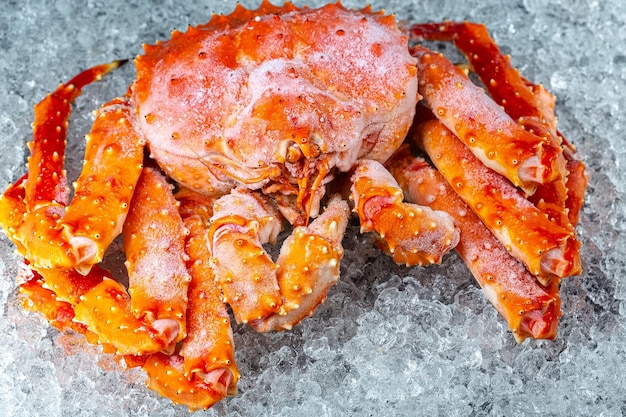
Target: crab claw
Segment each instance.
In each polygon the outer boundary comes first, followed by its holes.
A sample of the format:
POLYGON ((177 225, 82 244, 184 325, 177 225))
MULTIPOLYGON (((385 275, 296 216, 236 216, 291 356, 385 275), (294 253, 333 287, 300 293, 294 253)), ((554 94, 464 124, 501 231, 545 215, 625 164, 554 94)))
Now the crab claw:
POLYGON ((277 266, 263 248, 263 244, 275 241, 281 229, 281 217, 276 209, 256 193, 243 189, 235 189, 230 193, 218 199, 214 206, 214 212, 208 238, 211 255, 211 266, 223 292, 225 302, 230 303, 236 320, 242 324, 262 319, 278 311, 281 305, 280 291, 276 277, 277 266))
POLYGON ((280 313, 275 313, 264 319, 249 323, 255 330, 263 332, 273 330, 288 330, 313 312, 317 306, 325 300, 329 288, 339 280, 339 262, 343 255, 343 249, 341 244, 347 225, 350 212, 348 204, 335 194, 330 200, 325 211, 308 226, 297 226, 292 233, 284 242, 277 260, 278 269, 277 278, 283 300, 283 305, 280 313))
POLYGON ((394 178, 380 163, 372 160, 362 160, 356 165, 352 179, 352 198, 361 222, 361 232, 374 231, 380 235, 382 248, 391 253, 395 262, 410 265, 425 265, 441 262, 443 255, 456 246, 459 239, 459 234, 450 215, 441 211, 435 211, 427 207, 403 202, 403 192, 394 178))

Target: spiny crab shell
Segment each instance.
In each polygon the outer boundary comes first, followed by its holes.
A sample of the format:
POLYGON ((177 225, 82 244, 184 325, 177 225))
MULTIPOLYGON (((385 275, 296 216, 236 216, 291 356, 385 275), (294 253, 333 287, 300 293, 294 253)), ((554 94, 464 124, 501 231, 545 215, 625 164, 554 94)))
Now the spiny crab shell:
MULTIPOLYGON (((365 158, 385 162, 402 142, 411 124, 418 96, 415 59, 409 54, 406 35, 397 28, 393 17, 377 13, 355 13, 335 4, 319 9, 296 9, 288 4, 283 8, 275 8, 264 2, 261 13, 240 7, 230 16, 216 16, 207 24, 189 28, 185 33, 174 31, 171 40, 145 47, 145 54, 136 59, 137 79, 130 88, 141 129, 148 139, 152 155, 171 178, 191 189, 204 193, 223 194, 239 183, 254 189, 275 187, 281 194, 298 193, 293 185, 307 176, 315 176, 321 163, 329 173, 335 167, 344 172, 350 170, 358 159, 365 158)), ((312 205, 319 206, 319 194, 312 205)))
POLYGON ((313 313, 339 277, 342 240, 352 210, 358 217, 362 232, 374 232, 379 246, 400 264, 425 266, 437 262, 454 247, 519 342, 528 337, 554 339, 560 314, 559 285, 562 278, 580 273, 580 246, 575 231, 587 181, 585 166, 575 149, 556 128, 553 95, 519 75, 480 24, 462 23, 417 24, 400 31, 393 17, 369 9, 347 10, 337 2, 318 9, 298 8, 287 2, 282 8, 264 1, 256 11, 239 6, 228 16, 218 16, 183 33, 174 31, 170 40, 145 46, 145 54, 136 59, 137 77, 126 94, 101 106, 87 140, 85 163, 71 200, 64 169, 65 137, 71 105, 83 88, 120 65, 121 61, 89 68, 58 88, 36 106, 29 172, 7 188, 0 201, 0 223, 26 262, 19 286, 27 307, 42 314, 59 330, 76 332, 123 358, 128 367, 143 367, 152 389, 192 410, 207 408, 236 391, 238 378, 228 304, 235 319, 259 331, 286 330, 313 313), (492 98, 470 81, 466 72, 416 42, 424 40, 452 41, 464 53, 492 98), (121 233, 129 279, 126 287, 100 266, 106 249, 121 233), (276 241, 285 220, 293 226, 275 261, 262 246, 276 241))

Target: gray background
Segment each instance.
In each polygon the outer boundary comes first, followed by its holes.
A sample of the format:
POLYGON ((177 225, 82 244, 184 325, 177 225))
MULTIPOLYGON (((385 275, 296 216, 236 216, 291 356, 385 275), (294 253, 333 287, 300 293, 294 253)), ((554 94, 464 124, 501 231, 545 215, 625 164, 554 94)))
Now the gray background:
MULTIPOLYGON (((563 415, 616 416, 626 414, 624 361, 626 300, 624 223, 625 217, 623 167, 625 163, 626 6, 622 0, 598 1, 450 1, 419 0, 411 1, 379 1, 374 5, 412 22, 448 19, 482 21, 528 79, 543 83, 556 95, 560 128, 585 158, 592 178, 579 230, 583 245, 584 275, 566 280, 562 286, 563 317, 556 342, 528 341, 518 346, 493 308, 488 304, 461 261, 453 254, 440 266, 408 269, 394 264, 372 246, 371 237, 358 235, 358 227, 351 226, 344 243, 347 252, 342 265, 343 278, 317 313, 290 333, 260 335, 238 325, 234 330, 240 372, 239 395, 197 415, 221 416, 302 415, 330 416, 411 415, 563 415)), ((166 38, 172 29, 207 21, 212 12, 231 12, 233 2, 160 1, 152 3, 136 1, 3 1, 0 8, 0 189, 23 174, 34 104, 59 83, 90 65, 141 54, 141 43, 166 38)), ((7 238, 0 236, 0 416, 183 416, 189 413, 143 387, 141 372, 106 372, 96 365, 115 367, 112 359, 59 334, 36 315, 25 314, 16 302, 14 279, 17 262, 7 238)), ((78 150, 93 118, 91 111, 106 100, 124 93, 134 74, 129 65, 86 91, 77 103, 70 134, 70 149, 78 150)), ((81 156, 69 160, 70 175, 75 175, 81 156)), ((256 7, 257 1, 243 4, 256 7)))

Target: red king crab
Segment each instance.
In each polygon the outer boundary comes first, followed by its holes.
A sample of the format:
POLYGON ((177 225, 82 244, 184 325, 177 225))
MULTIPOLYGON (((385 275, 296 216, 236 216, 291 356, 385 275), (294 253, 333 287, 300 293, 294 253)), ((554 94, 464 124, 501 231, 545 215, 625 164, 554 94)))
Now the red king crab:
POLYGON ((215 15, 208 23, 173 33, 170 40, 145 46, 145 53, 135 60, 137 77, 125 95, 101 106, 87 140, 84 166, 71 197, 64 168, 65 137, 71 105, 83 87, 120 65, 121 61, 88 69, 59 87, 36 106, 28 173, 7 188, 0 203, 2 227, 26 262, 19 287, 28 308, 42 313, 58 329, 76 332, 146 371, 151 388, 191 409, 203 409, 236 392, 238 376, 227 302, 236 320, 260 331, 289 329, 314 311, 338 277, 343 250, 341 242, 351 211, 359 217, 362 232, 374 232, 380 247, 398 263, 424 266, 441 261, 443 254, 455 248, 517 338, 554 338, 560 313, 559 279, 580 273, 579 244, 575 230, 587 180, 583 162, 557 129, 553 95, 522 77, 501 53, 482 25, 450 22, 399 27, 393 17, 367 8, 355 11, 334 3, 318 9, 298 8, 289 3, 279 7, 265 2, 253 11, 238 6, 229 16, 215 15), (129 283, 124 286, 99 264, 112 241, 122 234, 129 283), (467 56, 469 64, 457 66, 421 45, 425 41, 451 41, 467 56), (274 262, 262 246, 274 243, 285 222, 293 227, 274 262), (490 96, 468 79, 470 69, 479 77, 490 96))

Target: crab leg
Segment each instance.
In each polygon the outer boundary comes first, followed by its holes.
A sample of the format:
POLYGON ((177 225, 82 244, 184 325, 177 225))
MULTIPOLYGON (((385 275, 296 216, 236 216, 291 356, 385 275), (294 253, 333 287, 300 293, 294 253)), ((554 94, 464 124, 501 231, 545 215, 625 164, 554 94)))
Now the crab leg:
POLYGON ((520 187, 528 194, 533 194, 538 184, 542 184, 561 179, 566 175, 565 160, 559 147, 554 145, 550 139, 536 135, 527 131, 509 116, 478 87, 473 84, 465 73, 451 63, 441 54, 433 52, 420 46, 415 46, 412 51, 418 62, 419 92, 438 119, 460 139, 485 165, 509 179, 514 185, 520 187))
POLYGON ((29 271, 30 278, 19 285, 19 292, 27 298, 23 303, 26 308, 43 314, 50 324, 61 331, 65 331, 70 329, 84 335, 91 342, 97 342, 97 336, 90 332, 85 325, 78 323, 73 320, 75 316, 73 305, 68 302, 60 300, 56 293, 49 288, 41 275, 27 266, 23 266, 29 271))
POLYGON ((568 171, 567 182, 559 181, 540 185, 536 193, 529 199, 565 227, 576 225, 588 180, 584 164, 577 155, 575 148, 557 131, 557 122, 554 112, 555 98, 541 85, 534 84, 522 76, 511 64, 509 56, 503 55, 484 25, 468 22, 444 22, 414 25, 409 29, 413 40, 437 40, 453 42, 459 50, 465 54, 474 71, 480 78, 495 101, 503 106, 504 111, 527 130, 540 136, 549 137, 555 145, 563 146, 568 171))
POLYGON ((506 249, 493 235, 445 181, 443 177, 423 159, 414 157, 410 153, 408 147, 403 147, 387 164, 391 172, 401 185, 404 190, 408 200, 447 212, 451 215, 460 231, 460 240, 455 249, 459 255, 465 262, 487 297, 507 322, 518 343, 529 337, 540 339, 555 339, 560 315, 559 279, 553 279, 547 288, 543 288, 537 281, 506 249))
POLYGON ((408 265, 427 265, 433 263, 440 263, 443 256, 458 243, 459 235, 451 217, 445 212, 431 210, 430 208, 403 202, 403 192, 394 178, 380 163, 372 160, 362 160, 356 165, 352 178, 351 197, 361 222, 361 232, 374 231, 380 236, 383 249, 392 254, 394 261, 408 265))
POLYGON ((102 342, 114 345, 120 354, 136 355, 173 349, 175 343, 183 339, 186 333, 185 313, 187 301, 187 286, 190 279, 185 266, 183 245, 185 230, 177 210, 177 204, 171 193, 169 185, 155 168, 145 168, 141 174, 124 228, 124 249, 126 253, 129 278, 129 290, 113 279, 106 277, 96 286, 80 298, 80 302, 75 307, 77 321, 87 324, 90 330, 97 334, 102 342))
POLYGON ((231 375, 231 383, 227 385, 228 394, 235 394, 239 375, 234 359, 233 337, 228 313, 220 290, 209 262, 211 258, 207 239, 208 233, 208 225, 212 212, 213 199, 188 191, 178 192, 176 197, 181 203, 180 211, 189 233, 186 243, 186 252, 189 256, 188 267, 192 277, 189 287, 189 299, 187 323, 189 336, 182 342, 181 354, 185 359, 185 375, 197 373, 207 375, 216 370, 228 370, 231 375))
POLYGON ((123 229, 124 249, 127 259, 126 264, 129 276, 129 293, 131 297, 131 307, 135 316, 148 322, 155 328, 167 333, 171 332, 172 343, 182 340, 186 334, 186 325, 185 314, 187 302, 187 288, 191 278, 185 265, 184 238, 187 231, 178 212, 178 205, 165 178, 156 168, 147 167, 142 170, 131 204, 131 208, 123 229))
POLYGON ((276 276, 277 266, 263 249, 262 244, 275 241, 282 227, 280 215, 276 209, 255 193, 242 189, 235 189, 230 193, 218 199, 214 206, 214 211, 209 232, 209 245, 212 256, 211 265, 223 292, 225 302, 230 303, 236 320, 241 323, 249 323, 263 318, 278 311, 281 305, 281 298, 276 276))
POLYGON ((550 94, 541 86, 534 85, 520 75, 518 71, 511 65, 510 57, 502 54, 494 40, 490 36, 485 25, 468 22, 450 22, 432 23, 414 25, 410 29, 411 39, 415 41, 430 40, 453 42, 460 51, 464 53, 472 67, 490 93, 495 102, 502 105, 507 114, 528 130, 541 136, 556 135, 556 121, 554 117, 549 117, 546 111, 551 105, 550 94))
POLYGON ((564 228, 549 220, 548 216, 539 210, 505 179, 484 165, 439 121, 432 120, 417 126, 416 133, 412 138, 426 151, 441 174, 459 195, 472 209, 491 231, 505 246, 515 258, 519 260, 546 286, 553 277, 564 277, 580 273, 579 243, 573 231, 564 228))
POLYGON ((589 178, 585 165, 580 156, 577 152, 575 147, 568 142, 563 137, 564 149, 564 154, 567 160, 567 168, 569 172, 566 183, 567 189, 567 198, 565 204, 568 211, 568 216, 569 220, 572 225, 577 225, 579 220, 580 213, 583 206, 585 193, 589 178))
POLYGON ((228 312, 208 261, 210 257, 207 240, 208 226, 213 200, 184 189, 175 196, 181 204, 180 213, 189 232, 186 241, 186 251, 190 258, 187 264, 192 278, 189 287, 189 301, 187 315, 187 337, 183 340, 180 352, 170 356, 159 353, 150 355, 143 366, 149 377, 149 387, 177 403, 186 405, 191 410, 206 409, 226 396, 236 394, 239 375, 234 359, 233 337, 228 312))
POLYGON ((111 63, 93 67, 82 72, 66 83, 61 85, 34 107, 35 115, 33 127, 33 141, 29 143, 31 155, 28 161, 29 180, 26 185, 26 203, 29 212, 33 212, 42 207, 46 207, 57 204, 62 205, 66 204, 69 196, 64 170, 64 161, 66 133, 72 102, 81 94, 82 88, 95 81, 114 69, 125 63, 125 61, 116 61, 111 63))
POLYGON ((322 214, 307 226, 297 226, 283 244, 277 262, 278 267, 277 278, 283 300, 283 305, 280 313, 275 313, 266 318, 251 324, 258 331, 263 331, 290 329, 303 319, 312 314, 316 307, 324 301, 331 286, 339 280, 339 262, 343 255, 343 249, 341 244, 347 225, 350 213, 349 205, 341 199, 339 195, 334 195, 330 200, 327 207, 322 214))
POLYGON ((87 147, 85 155, 85 165, 76 183, 74 196, 60 224, 63 230, 63 236, 71 246, 75 268, 81 272, 88 270, 90 266, 101 261, 105 250, 121 232, 137 182, 142 171, 144 141, 135 123, 131 103, 126 97, 113 100, 97 112, 95 121, 90 133, 87 137, 87 147))
POLYGON ((24 186, 27 180, 28 174, 25 174, 14 183, 8 186, 4 193, 0 198, 0 225, 3 231, 17 247, 18 253, 22 254, 26 251, 20 241, 16 238, 16 234, 24 222, 24 214, 26 211, 26 205, 24 200, 25 194, 25 190, 24 186))
MULTIPOLYGON (((20 291, 31 300, 30 309, 42 312, 52 325, 62 330, 69 328, 85 335, 90 342, 102 344, 107 351, 116 351, 123 354, 135 354, 160 350, 170 342, 163 341, 159 331, 147 327, 133 316, 130 310, 129 298, 124 287, 110 277, 108 272, 96 265, 84 276, 73 269, 57 269, 35 268, 24 266, 36 276, 20 285, 20 291), (110 314, 116 310, 121 314, 110 314)), ((20 208, 24 204, 25 191, 22 178, 7 189, 0 205, 4 209, 10 207, 20 208)))
POLYGON ((25 204, 26 212, 23 222, 12 237, 21 251, 36 268, 65 268, 76 267, 85 274, 92 265, 99 261, 104 250, 119 231, 141 163, 143 148, 131 123, 132 115, 129 107, 119 100, 115 100, 102 109, 88 138, 86 164, 77 185, 75 196, 66 214, 66 206, 69 193, 63 168, 65 145, 65 131, 72 101, 79 95, 81 88, 119 66, 120 62, 95 67, 80 74, 48 96, 35 107, 34 138, 30 144, 29 173, 25 186, 25 204))

